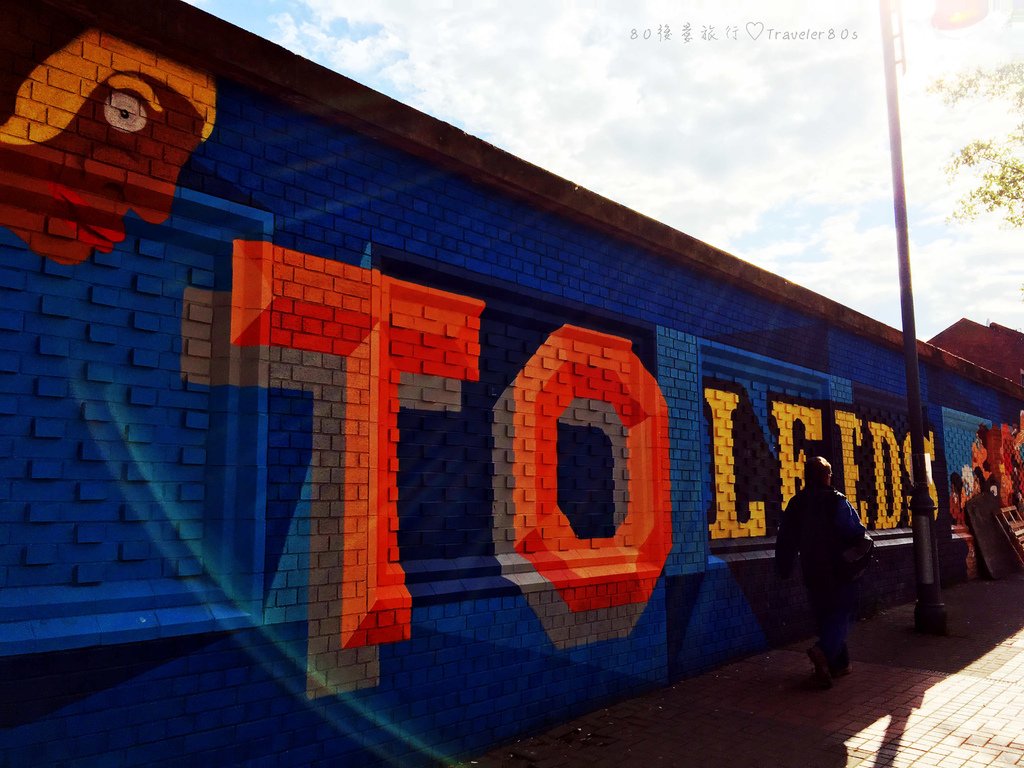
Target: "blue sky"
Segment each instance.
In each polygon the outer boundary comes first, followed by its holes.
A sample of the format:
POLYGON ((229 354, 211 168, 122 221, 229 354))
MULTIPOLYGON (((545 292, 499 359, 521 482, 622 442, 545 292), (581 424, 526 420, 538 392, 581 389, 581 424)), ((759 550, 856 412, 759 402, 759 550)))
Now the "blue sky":
MULTIPOLYGON (((685 0, 681 2, 590 0, 538 1, 383 0, 358 3, 315 0, 193 0, 197 6, 496 145, 587 188, 891 325, 901 327, 878 7, 873 0, 834 4, 795 0, 685 0)), ((970 178, 949 182, 944 169, 954 151, 971 139, 1002 136, 1024 119, 995 101, 950 107, 928 88, 937 78, 1023 56, 1024 26, 1008 23, 1009 0, 993 0, 994 11, 968 34, 941 34, 930 25, 931 0, 903 0, 907 71, 899 80, 918 337, 927 339, 961 317, 1024 329, 1022 230, 1007 229, 996 214, 966 224, 946 222, 970 178)))

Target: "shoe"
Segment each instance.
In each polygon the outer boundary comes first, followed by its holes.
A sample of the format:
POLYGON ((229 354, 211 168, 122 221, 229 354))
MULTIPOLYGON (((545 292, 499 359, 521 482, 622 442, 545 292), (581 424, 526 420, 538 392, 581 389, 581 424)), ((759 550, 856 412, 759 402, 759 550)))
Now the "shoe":
POLYGON ((823 650, 819 646, 815 645, 808 649, 807 653, 809 658, 814 666, 814 680, 821 688, 826 689, 831 688, 833 683, 832 676, 829 670, 828 662, 823 650))
POLYGON ((830 670, 831 678, 838 678, 846 676, 852 673, 852 665, 848 664, 842 668, 830 670))

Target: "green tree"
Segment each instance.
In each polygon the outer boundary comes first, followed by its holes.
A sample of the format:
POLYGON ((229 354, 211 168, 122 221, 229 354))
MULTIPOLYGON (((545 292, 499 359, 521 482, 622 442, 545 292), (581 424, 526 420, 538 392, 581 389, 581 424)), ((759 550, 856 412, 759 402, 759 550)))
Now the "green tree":
MULTIPOLYGON (((955 220, 972 220, 983 212, 1001 212, 1006 222, 1015 227, 1024 227, 1024 121, 1004 137, 995 139, 979 139, 971 142, 956 152, 946 169, 951 179, 965 171, 973 172, 979 182, 959 202, 951 217, 955 220)), ((1024 120, 1024 62, 1013 62, 994 68, 979 68, 959 75, 951 79, 940 79, 932 86, 932 90, 941 94, 947 104, 952 106, 978 99, 998 99, 1006 101, 1024 120)))

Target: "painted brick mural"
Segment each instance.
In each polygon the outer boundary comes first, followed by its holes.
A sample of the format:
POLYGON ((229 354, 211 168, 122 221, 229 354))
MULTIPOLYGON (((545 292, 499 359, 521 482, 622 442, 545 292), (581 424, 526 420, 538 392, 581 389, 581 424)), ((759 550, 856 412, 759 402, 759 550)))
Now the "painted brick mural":
MULTIPOLYGON (((444 126, 334 75, 273 78, 308 65, 189 6, 160 2, 151 19, 125 13, 121 0, 85 12, 80 4, 2 2, 0 118, 0 763, 7 765, 435 765, 462 758, 535 729, 810 632, 800 585, 775 578, 771 556, 781 510, 801 485, 806 456, 830 457, 837 482, 883 545, 862 589, 864 608, 913 599, 908 423, 898 334, 679 234, 655 229, 590 193, 567 204, 556 179, 465 136, 449 151, 429 137, 444 126)), ((956 582, 977 569, 964 510, 985 495, 1019 506, 1024 492, 1024 390, 926 349, 923 370, 926 431, 943 577, 956 582)))

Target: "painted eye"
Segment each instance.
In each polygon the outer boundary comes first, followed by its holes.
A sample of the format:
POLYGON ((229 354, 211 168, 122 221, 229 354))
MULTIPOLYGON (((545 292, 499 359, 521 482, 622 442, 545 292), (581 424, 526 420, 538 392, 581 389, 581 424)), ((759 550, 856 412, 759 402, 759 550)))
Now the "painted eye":
POLYGON ((113 91, 108 98, 104 108, 104 116, 108 123, 115 129, 122 132, 133 133, 139 131, 146 125, 147 119, 146 111, 138 97, 124 91, 113 91))

